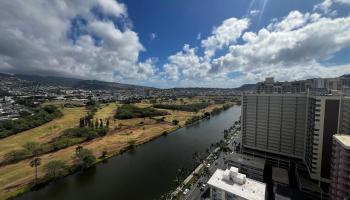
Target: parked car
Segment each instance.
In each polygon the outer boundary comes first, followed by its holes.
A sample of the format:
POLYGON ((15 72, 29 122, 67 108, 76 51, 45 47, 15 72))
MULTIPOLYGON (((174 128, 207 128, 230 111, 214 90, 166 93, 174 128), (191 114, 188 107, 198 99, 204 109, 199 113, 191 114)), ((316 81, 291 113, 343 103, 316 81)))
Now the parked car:
POLYGON ((189 191, 189 189, 185 189, 183 193, 185 196, 189 191))

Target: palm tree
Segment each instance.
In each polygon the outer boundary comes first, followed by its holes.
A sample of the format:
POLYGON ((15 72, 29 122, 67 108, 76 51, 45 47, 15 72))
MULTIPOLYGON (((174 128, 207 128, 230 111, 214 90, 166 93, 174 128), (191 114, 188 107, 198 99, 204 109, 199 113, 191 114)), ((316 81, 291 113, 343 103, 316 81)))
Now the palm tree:
POLYGON ((29 162, 31 163, 29 163, 31 167, 35 167, 35 181, 37 181, 37 169, 38 167, 41 163, 41 158, 37 157, 35 158, 34 159, 29 162))

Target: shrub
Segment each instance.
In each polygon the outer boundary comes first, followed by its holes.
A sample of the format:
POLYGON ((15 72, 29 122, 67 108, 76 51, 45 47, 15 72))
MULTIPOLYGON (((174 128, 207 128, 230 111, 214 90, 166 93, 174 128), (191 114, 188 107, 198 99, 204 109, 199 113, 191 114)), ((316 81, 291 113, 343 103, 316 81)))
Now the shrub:
POLYGON ((193 117, 187 120, 185 124, 185 125, 189 125, 193 123, 202 119, 202 117, 200 116, 193 116, 193 117))
POLYGON ((44 167, 45 177, 49 179, 55 179, 59 177, 61 177, 67 174, 68 172, 68 168, 65 162, 63 161, 57 160, 53 160, 44 165, 44 167))
POLYGON ((102 150, 101 158, 103 158, 107 157, 108 153, 105 149, 103 152, 102 150))
POLYGON ((96 160, 96 158, 92 153, 90 150, 82 148, 77 148, 75 154, 75 159, 76 163, 79 167, 86 168, 87 168, 93 165, 96 160))
POLYGON ((11 151, 4 155, 4 162, 7 163, 13 163, 21 160, 26 158, 30 156, 32 154, 26 149, 17 149, 19 150, 15 150, 11 151))
POLYGON ((40 144, 36 142, 28 142, 24 144, 23 147, 25 149, 29 152, 31 153, 29 154, 35 155, 41 152, 42 149, 41 148, 40 144))
POLYGON ((179 123, 179 121, 175 119, 171 122, 175 125, 178 125, 179 123))

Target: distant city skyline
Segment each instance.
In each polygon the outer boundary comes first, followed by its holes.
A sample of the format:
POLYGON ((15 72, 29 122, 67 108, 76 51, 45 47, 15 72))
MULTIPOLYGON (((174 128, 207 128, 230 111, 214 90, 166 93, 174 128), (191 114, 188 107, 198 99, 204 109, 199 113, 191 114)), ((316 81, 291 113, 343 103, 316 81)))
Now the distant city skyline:
POLYGON ((319 77, 335 77, 350 73, 350 0, 314 0, 306 1, 284 0, 245 0, 229 1, 191 0, 167 1, 157 0, 141 1, 131 0, 45 1, 26 1, 15 0, 0 2, 1 9, 0 16, 0 72, 60 76, 134 84, 164 88, 175 87, 222 87, 233 88, 248 83, 263 81, 265 77, 272 76, 278 81, 288 81, 319 77))

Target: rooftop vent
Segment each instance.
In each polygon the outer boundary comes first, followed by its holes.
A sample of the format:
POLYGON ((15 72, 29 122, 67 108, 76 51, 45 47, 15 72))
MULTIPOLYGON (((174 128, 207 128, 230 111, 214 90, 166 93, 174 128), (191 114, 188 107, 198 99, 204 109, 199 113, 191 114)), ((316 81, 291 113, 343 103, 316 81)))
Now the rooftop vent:
POLYGON ((242 185, 246 183, 246 175, 238 172, 238 168, 234 167, 229 168, 231 169, 227 169, 224 171, 222 179, 226 181, 229 181, 238 184, 242 185))

